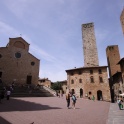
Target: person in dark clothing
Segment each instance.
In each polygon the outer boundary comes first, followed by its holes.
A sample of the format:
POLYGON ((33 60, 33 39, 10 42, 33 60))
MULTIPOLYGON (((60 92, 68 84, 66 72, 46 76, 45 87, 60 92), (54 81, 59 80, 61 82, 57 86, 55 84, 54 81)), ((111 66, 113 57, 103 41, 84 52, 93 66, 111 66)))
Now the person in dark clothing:
POLYGON ((66 96, 67 106, 69 110, 70 102, 70 93, 68 92, 67 91, 66 96))

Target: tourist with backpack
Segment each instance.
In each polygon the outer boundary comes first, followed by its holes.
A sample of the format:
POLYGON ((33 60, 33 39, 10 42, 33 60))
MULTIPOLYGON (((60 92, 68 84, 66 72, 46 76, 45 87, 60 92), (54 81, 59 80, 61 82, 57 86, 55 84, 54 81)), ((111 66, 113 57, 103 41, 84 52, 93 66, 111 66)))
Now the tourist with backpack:
POLYGON ((72 105, 73 109, 75 109, 76 99, 77 101, 75 94, 72 94, 72 105))

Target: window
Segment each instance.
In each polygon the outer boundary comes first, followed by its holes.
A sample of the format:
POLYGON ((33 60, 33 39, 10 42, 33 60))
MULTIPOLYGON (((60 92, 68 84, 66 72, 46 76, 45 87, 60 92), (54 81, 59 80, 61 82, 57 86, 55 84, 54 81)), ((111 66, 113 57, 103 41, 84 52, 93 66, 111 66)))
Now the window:
POLYGON ((89 93, 90 96, 92 94, 90 90, 89 93))
POLYGON ((16 52, 15 55, 16 58, 21 58, 21 53, 20 52, 16 52))
POLYGON ((0 53, 0 58, 2 58, 2 55, 0 53))
POLYGON ((72 78, 71 83, 72 84, 74 84, 74 80, 72 78))
POLYGON ((98 70, 99 74, 102 74, 102 70, 100 69, 98 70))
POLYGON ((35 62, 31 62, 31 65, 34 66, 35 64, 35 62))
POLYGON ((81 75, 82 73, 80 70, 78 74, 81 75))
POLYGON ((79 79, 79 83, 82 83, 82 79, 79 79))
POLYGON ((103 82, 103 78, 99 76, 99 80, 101 84, 103 82))
POLYGON ((71 73, 72 77, 74 74, 72 71, 71 73))
POLYGON ((94 79, 92 75, 90 78, 92 84, 93 82, 94 84, 94 79))
POLYGON ((93 74, 93 70, 90 70, 90 74, 93 74))

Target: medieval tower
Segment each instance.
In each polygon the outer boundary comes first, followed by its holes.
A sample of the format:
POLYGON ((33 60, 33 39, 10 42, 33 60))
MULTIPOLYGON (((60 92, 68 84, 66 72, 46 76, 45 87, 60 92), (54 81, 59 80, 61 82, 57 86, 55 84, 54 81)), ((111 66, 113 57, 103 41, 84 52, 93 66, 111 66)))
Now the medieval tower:
POLYGON ((106 53, 108 65, 109 71, 109 76, 112 77, 116 72, 120 72, 120 66, 116 64, 120 61, 120 56, 119 52, 118 45, 111 45, 113 46, 108 46, 106 49, 106 53))
POLYGON ((86 24, 82 24, 82 33, 83 45, 84 59, 84 66, 86 67, 90 67, 99 66, 98 58, 98 54, 97 50, 96 41, 94 29, 94 24, 92 23, 88 23, 86 24))
POLYGON ((124 35, 124 7, 120 17, 121 24, 123 33, 124 35))

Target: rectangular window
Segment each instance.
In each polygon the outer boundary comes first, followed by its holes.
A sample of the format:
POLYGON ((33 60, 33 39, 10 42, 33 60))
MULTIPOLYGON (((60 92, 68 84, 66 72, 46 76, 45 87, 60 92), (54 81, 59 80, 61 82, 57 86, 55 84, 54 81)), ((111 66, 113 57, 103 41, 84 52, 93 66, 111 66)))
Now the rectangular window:
POLYGON ((90 74, 93 74, 93 70, 90 70, 90 74))
POLYGON ((103 83, 103 78, 101 77, 99 77, 100 83, 103 83))
POLYGON ((94 78, 92 77, 90 77, 91 81, 91 83, 94 83, 94 78))
POLYGON ((82 83, 82 79, 79 79, 79 83, 82 83))
POLYGON ((102 74, 102 70, 100 69, 98 70, 99 74, 102 74))

